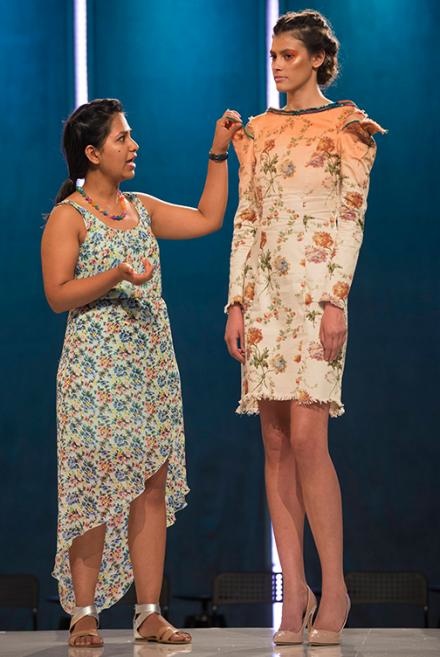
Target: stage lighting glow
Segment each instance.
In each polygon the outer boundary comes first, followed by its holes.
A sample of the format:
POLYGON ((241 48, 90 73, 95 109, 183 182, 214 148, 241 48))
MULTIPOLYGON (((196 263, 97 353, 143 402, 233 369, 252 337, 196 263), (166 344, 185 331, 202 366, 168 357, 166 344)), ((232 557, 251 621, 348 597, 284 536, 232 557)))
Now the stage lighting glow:
MULTIPOLYGON (((272 623, 274 628, 277 630, 281 622, 282 606, 282 594, 283 590, 282 583, 282 576, 280 574, 276 576, 275 599, 277 601, 272 604, 272 623)), ((271 550, 272 572, 277 573, 281 573, 281 566, 272 528, 271 529, 271 550)))
POLYGON ((73 0, 74 4, 74 50, 75 72, 75 106, 77 107, 82 104, 88 102, 88 85, 87 62, 87 0, 73 0))
POLYGON ((266 45, 267 57, 266 94, 267 106, 278 108, 279 106, 279 94, 276 88, 272 73, 270 56, 269 56, 272 38, 272 30, 279 16, 279 0, 267 0, 266 11, 266 45))

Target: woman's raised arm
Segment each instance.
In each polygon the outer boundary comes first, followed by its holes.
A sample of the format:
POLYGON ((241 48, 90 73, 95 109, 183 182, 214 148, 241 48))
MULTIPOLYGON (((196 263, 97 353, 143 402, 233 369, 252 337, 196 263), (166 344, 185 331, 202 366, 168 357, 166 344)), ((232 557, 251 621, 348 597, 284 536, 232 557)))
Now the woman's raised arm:
MULTIPOLYGON (((166 239, 189 239, 203 236, 221 229, 226 208, 228 193, 228 179, 227 158, 218 160, 209 159, 206 179, 203 191, 197 208, 188 207, 169 203, 145 194, 139 194, 140 199, 146 208, 152 220, 152 229, 156 237, 166 239)), ((229 144, 235 132, 241 129, 241 116, 236 112, 228 109, 216 123, 216 128, 210 153, 221 156, 227 152, 229 144)))

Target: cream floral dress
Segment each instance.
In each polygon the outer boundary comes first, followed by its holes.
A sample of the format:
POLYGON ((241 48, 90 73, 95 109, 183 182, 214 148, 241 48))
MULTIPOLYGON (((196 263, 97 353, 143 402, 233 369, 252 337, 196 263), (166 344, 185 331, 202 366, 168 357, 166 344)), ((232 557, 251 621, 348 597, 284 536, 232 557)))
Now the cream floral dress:
POLYGON ((330 302, 347 312, 347 301, 362 241, 370 172, 375 158, 376 145, 372 135, 384 130, 351 101, 339 101, 318 108, 294 111, 270 109, 250 121, 246 130, 235 134, 234 144, 240 163, 240 199, 235 218, 231 253, 228 304, 239 303, 243 306, 245 331, 245 363, 242 369, 242 395, 237 413, 258 413, 258 400, 296 400, 301 403, 328 402, 331 417, 345 412, 341 400, 341 387, 346 347, 334 362, 325 362, 319 334, 324 302, 330 302))
POLYGON ((75 603, 69 560, 69 549, 74 539, 95 527, 106 523, 106 536, 95 601, 99 610, 111 606, 126 592, 133 580, 127 537, 129 505, 145 489, 145 483, 167 460, 166 503, 167 525, 174 523, 176 511, 184 507, 187 492, 184 435, 180 379, 175 358, 166 305, 161 295, 159 248, 151 227, 150 217, 136 195, 127 193, 126 197, 137 210, 139 221, 136 227, 126 230, 108 227, 93 214, 74 202, 67 200, 82 216, 88 233, 81 246, 75 272, 75 278, 88 277, 109 269, 122 261, 130 261, 137 272, 143 269, 142 260, 147 257, 155 267, 153 277, 139 288, 124 280, 96 301, 69 312, 66 331, 57 380, 58 464, 58 536, 54 575, 58 579, 61 604, 68 613, 72 613, 75 603))

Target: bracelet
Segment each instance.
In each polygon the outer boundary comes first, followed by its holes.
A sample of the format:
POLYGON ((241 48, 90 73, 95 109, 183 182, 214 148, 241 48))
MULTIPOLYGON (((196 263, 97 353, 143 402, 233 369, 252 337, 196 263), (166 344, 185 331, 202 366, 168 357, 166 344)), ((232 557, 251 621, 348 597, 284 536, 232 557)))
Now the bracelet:
POLYGON ((210 160, 217 161, 223 161, 227 159, 228 158, 228 154, 227 150, 225 153, 218 154, 214 153, 211 151, 209 151, 208 157, 210 160))

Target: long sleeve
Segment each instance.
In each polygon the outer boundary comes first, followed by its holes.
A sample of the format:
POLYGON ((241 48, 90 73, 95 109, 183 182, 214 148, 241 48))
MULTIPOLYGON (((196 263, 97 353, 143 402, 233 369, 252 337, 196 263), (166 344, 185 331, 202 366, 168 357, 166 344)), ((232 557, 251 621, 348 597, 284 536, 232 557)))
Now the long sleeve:
POLYGON ((235 215, 230 261, 230 270, 228 300, 225 309, 225 313, 229 306, 235 303, 243 304, 243 284, 245 272, 245 263, 255 236, 258 216, 258 209, 255 197, 254 182, 255 160, 251 125, 247 124, 246 131, 242 130, 234 135, 233 144, 240 164, 239 173, 239 203, 235 215))
POLYGON ((339 147, 341 161, 340 172, 340 202, 337 220, 337 233, 333 253, 327 267, 327 274, 320 300, 322 302, 329 302, 343 310, 346 306, 363 238, 364 225, 370 174, 376 156, 376 145, 372 135, 377 132, 385 133, 384 129, 365 115, 362 111, 358 110, 347 119, 340 132, 339 147))

